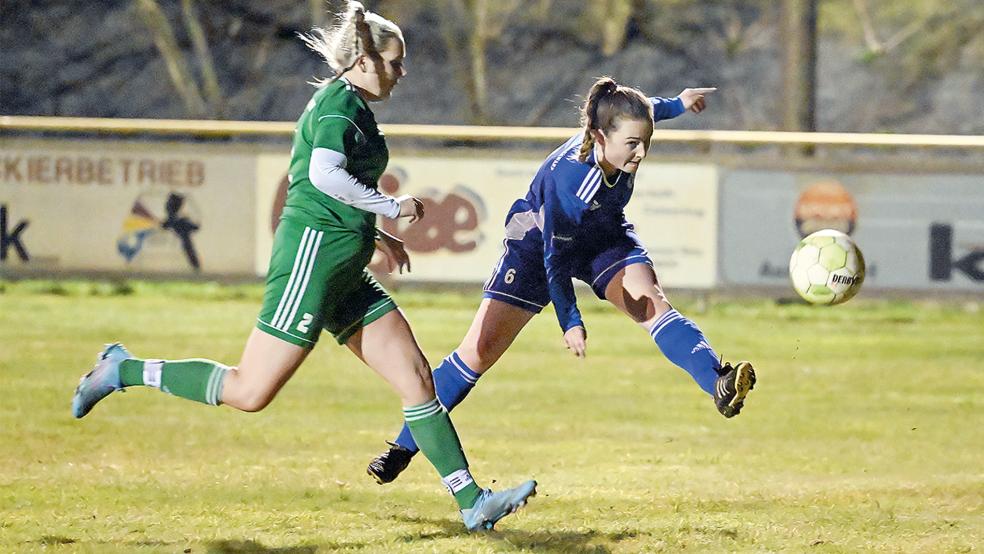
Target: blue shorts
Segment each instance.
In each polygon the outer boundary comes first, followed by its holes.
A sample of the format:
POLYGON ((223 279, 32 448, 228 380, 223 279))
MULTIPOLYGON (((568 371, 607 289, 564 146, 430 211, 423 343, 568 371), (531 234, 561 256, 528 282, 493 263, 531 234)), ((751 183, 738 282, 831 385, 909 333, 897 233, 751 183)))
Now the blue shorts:
MULTIPOLYGON (((542 236, 537 229, 532 229, 520 240, 504 239, 505 250, 484 288, 484 298, 495 299, 538 314, 550 301, 544 259, 542 236)), ((630 265, 642 263, 653 265, 634 230, 626 230, 624 234, 602 244, 588 247, 576 255, 572 263, 572 276, 588 284, 599 298, 604 299, 606 287, 619 270, 630 265)))

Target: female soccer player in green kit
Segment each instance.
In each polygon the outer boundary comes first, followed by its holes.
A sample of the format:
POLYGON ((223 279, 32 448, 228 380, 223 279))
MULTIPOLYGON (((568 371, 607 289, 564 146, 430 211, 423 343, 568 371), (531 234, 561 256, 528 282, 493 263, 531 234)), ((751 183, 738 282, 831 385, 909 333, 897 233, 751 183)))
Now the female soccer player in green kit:
POLYGON ((388 382, 401 397, 405 419, 421 449, 437 470, 459 506, 467 529, 490 529, 497 521, 521 507, 536 492, 534 480, 498 493, 479 487, 472 477, 458 437, 445 408, 437 400, 428 363, 397 305, 365 268, 377 246, 400 271, 410 263, 401 241, 375 228, 376 217, 420 219, 423 215, 423 203, 409 195, 395 199, 377 191, 377 181, 388 163, 388 149, 368 103, 387 99, 404 73, 405 41, 396 24, 364 9, 360 2, 350 2, 347 12, 331 30, 316 29, 303 40, 326 60, 337 76, 317 83, 318 88, 298 121, 293 142, 286 204, 274 240, 262 309, 236 368, 205 359, 171 360, 136 359, 118 343, 110 345, 99 355, 95 368, 81 379, 72 402, 76 418, 84 417, 98 401, 116 390, 139 385, 155 387, 171 394, 211 405, 225 404, 252 413, 266 407, 312 350, 323 327, 388 382))

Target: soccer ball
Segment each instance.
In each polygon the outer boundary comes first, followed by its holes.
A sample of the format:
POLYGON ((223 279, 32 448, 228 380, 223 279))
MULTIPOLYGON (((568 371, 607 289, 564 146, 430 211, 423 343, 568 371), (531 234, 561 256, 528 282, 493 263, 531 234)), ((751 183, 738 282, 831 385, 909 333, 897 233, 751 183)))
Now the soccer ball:
POLYGON ((842 232, 830 229, 824 229, 811 234, 801 240, 792 254, 789 265, 789 270, 793 287, 800 296, 811 304, 833 305, 843 303, 855 296, 862 284, 865 274, 865 263, 861 252, 850 237, 842 232))

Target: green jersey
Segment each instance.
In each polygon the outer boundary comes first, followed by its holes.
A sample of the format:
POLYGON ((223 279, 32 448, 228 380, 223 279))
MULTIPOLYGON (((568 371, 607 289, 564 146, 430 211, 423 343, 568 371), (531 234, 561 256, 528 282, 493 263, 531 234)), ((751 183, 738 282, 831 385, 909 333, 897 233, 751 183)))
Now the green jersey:
POLYGON ((346 171, 368 188, 376 189, 380 177, 387 166, 389 155, 385 140, 367 103, 347 80, 340 79, 316 91, 299 119, 295 130, 289 174, 289 183, 284 214, 288 216, 297 216, 317 227, 358 231, 369 237, 374 236, 376 215, 334 199, 316 188, 309 179, 309 169, 312 153, 315 148, 325 148, 342 154, 347 158, 346 171))

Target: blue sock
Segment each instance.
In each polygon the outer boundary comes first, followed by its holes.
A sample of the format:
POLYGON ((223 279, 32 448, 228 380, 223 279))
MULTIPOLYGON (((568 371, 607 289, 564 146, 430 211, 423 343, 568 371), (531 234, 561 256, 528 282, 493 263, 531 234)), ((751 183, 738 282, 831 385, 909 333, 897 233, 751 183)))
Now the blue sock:
POLYGON ((719 359, 696 324, 684 317, 672 308, 660 317, 650 328, 651 335, 662 352, 671 362, 687 371, 702 389, 710 395, 714 395, 714 386, 718 375, 717 370, 720 366, 719 359))
MULTIPOLYGON (((442 404, 449 412, 462 401, 477 382, 481 375, 471 370, 462 360, 456 352, 452 352, 433 372, 432 376, 438 398, 442 404)), ((405 423, 395 443, 414 452, 418 451, 419 449, 410 432, 408 427, 405 423)))

